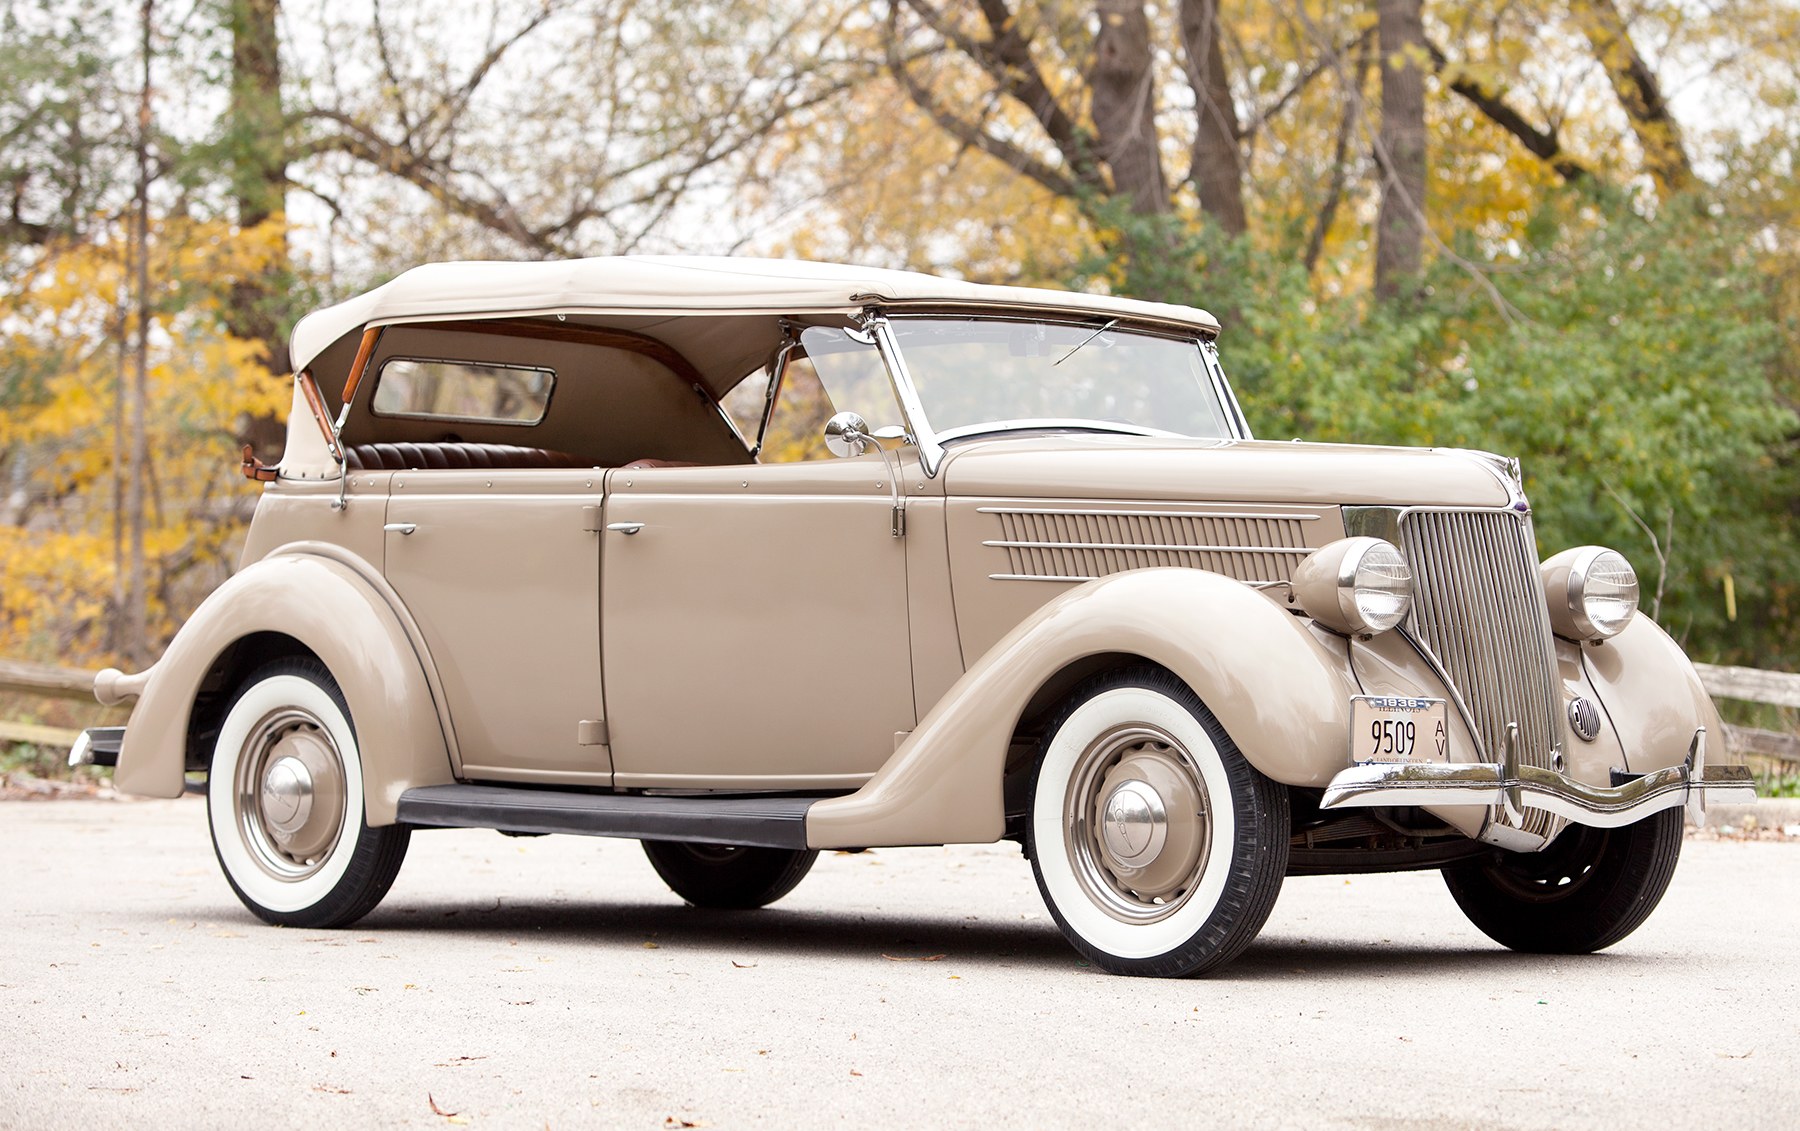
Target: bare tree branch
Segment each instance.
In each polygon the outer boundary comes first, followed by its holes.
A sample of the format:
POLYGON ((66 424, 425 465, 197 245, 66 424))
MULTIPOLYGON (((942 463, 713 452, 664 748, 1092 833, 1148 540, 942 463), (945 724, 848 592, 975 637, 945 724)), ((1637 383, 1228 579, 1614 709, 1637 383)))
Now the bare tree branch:
POLYGON ((1453 65, 1438 45, 1428 39, 1425 45, 1441 78, 1445 78, 1450 89, 1466 100, 1492 122, 1513 136, 1526 150, 1546 163, 1566 181, 1574 181, 1590 175, 1587 169, 1563 151, 1561 142, 1554 128, 1540 130, 1505 102, 1505 91, 1488 88, 1453 65))
MULTIPOLYGON (((966 146, 988 154, 1060 196, 1073 197, 1080 191, 1076 180, 1014 144, 991 133, 979 122, 970 122, 942 106, 929 89, 912 74, 908 61, 899 54, 901 38, 898 27, 898 6, 890 5, 888 14, 887 67, 911 102, 940 128, 966 146)), ((901 0, 910 8, 918 9, 919 0, 901 0)), ((932 17, 925 17, 929 26, 932 17)))
POLYGON ((1088 188, 1104 191, 1107 187, 1095 154, 1093 137, 1056 98, 1031 55, 1030 46, 1006 0, 978 0, 991 37, 980 41, 956 28, 944 14, 926 0, 890 0, 888 21, 890 45, 895 42, 898 30, 897 7, 901 5, 917 14, 924 24, 981 69, 1001 89, 1018 102, 1037 120, 1076 182, 1088 188))
POLYGON ((1308 276, 1315 268, 1343 197, 1348 175, 1348 150, 1361 100, 1360 93, 1362 81, 1369 67, 1372 39, 1366 34, 1357 41, 1357 54, 1352 73, 1356 88, 1345 92, 1334 147, 1332 175, 1324 201, 1308 241, 1303 260, 1308 276))

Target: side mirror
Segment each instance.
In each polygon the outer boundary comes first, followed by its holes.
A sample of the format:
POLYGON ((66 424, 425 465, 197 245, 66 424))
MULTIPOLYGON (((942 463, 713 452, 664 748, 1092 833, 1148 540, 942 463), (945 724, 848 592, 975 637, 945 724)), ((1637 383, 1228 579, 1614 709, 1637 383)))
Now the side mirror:
POLYGON ((827 448, 834 456, 843 457, 861 455, 873 441, 867 422, 861 415, 852 411, 843 411, 835 414, 827 422, 824 428, 824 441, 827 448))

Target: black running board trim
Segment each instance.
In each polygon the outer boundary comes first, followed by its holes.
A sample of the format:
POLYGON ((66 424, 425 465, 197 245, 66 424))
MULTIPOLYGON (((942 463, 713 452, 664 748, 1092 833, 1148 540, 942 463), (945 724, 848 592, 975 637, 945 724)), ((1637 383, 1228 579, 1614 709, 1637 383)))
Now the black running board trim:
POLYGON ((559 833, 795 849, 807 848, 806 812, 819 797, 756 796, 711 797, 589 793, 495 786, 452 784, 410 788, 399 797, 397 821, 422 828, 485 828, 517 833, 559 833))

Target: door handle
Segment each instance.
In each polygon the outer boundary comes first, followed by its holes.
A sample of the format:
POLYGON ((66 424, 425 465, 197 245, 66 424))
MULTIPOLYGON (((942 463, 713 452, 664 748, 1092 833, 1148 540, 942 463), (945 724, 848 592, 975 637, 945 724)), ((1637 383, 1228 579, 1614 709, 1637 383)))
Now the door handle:
POLYGON ((634 535, 644 528, 646 523, 638 521, 626 521, 607 524, 606 529, 628 535, 634 535))
POLYGON ((415 523, 404 522, 400 523, 391 523, 385 524, 383 528, 385 532, 398 533, 402 535, 411 535, 418 528, 415 523))

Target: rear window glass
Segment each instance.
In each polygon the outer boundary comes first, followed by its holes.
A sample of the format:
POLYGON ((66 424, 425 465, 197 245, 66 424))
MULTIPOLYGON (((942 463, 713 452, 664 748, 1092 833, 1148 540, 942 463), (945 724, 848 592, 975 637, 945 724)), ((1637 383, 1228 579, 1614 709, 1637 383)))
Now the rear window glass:
POLYGON ((549 368, 500 364, 397 357, 386 359, 379 372, 372 405, 375 415, 525 425, 537 424, 543 419, 557 375, 549 368))

